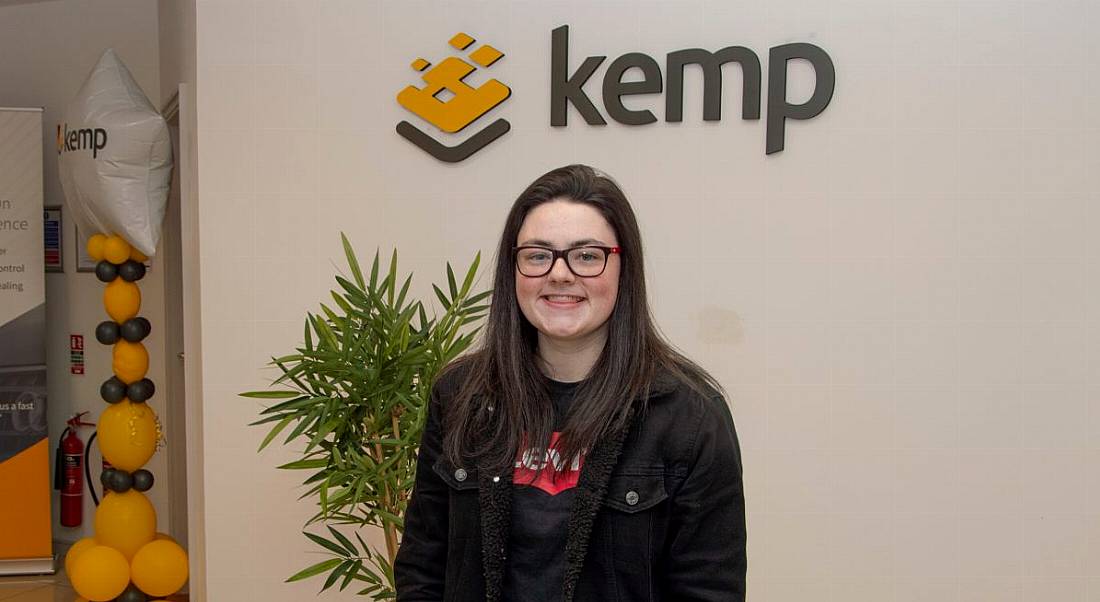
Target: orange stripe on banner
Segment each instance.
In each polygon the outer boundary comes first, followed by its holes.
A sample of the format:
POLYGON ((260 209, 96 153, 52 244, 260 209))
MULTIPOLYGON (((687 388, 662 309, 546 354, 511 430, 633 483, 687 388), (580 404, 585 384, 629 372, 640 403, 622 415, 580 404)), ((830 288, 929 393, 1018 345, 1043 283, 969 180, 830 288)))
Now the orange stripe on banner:
POLYGON ((0 559, 49 557, 52 553, 51 534, 49 463, 48 439, 44 439, 0 464, 0 534, 0 559))

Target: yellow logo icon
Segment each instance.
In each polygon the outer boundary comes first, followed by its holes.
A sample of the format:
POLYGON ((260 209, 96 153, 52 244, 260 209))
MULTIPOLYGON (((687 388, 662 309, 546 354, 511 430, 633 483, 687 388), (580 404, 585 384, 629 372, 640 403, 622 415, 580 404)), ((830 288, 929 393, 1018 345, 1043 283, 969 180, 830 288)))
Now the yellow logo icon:
MULTIPOLYGON (((460 57, 451 56, 434 66, 422 57, 410 64, 415 71, 422 72, 423 87, 409 85, 396 96, 401 106, 446 133, 453 134, 462 130, 508 98, 511 93, 510 87, 493 78, 475 89, 463 80, 479 67, 488 68, 505 55, 489 44, 483 44, 467 55, 477 66, 460 57)), ((397 125, 398 133, 438 159, 448 162, 459 162, 498 138, 510 129, 510 125, 505 119, 499 119, 462 143, 455 146, 444 145, 405 120, 397 125)), ((475 39, 464 33, 458 33, 448 43, 454 48, 463 52, 474 45, 475 39)))

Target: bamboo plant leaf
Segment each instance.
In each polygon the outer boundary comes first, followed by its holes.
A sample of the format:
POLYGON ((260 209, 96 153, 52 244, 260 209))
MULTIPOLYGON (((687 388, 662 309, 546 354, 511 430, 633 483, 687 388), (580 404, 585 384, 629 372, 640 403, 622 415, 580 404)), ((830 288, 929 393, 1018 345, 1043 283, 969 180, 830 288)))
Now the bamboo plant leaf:
POLYGON ((344 560, 332 572, 326 580, 321 589, 321 591, 325 591, 331 587, 354 565, 353 561, 344 560))
POLYGON ((286 582, 294 582, 318 575, 339 565, 343 561, 339 558, 334 558, 314 564, 299 572, 287 579, 286 582))
POLYGON ((414 274, 410 273, 404 282, 398 295, 397 301, 396 302, 395 309, 400 310, 402 307, 405 300, 414 274))
POLYGON ((361 270, 355 253, 346 235, 341 231, 341 237, 343 248, 345 252, 345 256, 356 282, 362 288, 365 284, 361 270))
POLYGON ((458 296, 458 290, 454 273, 449 261, 446 265, 446 271, 450 296, 452 300, 456 299, 458 296))
POLYGON ((393 306, 397 275, 397 249, 395 248, 392 253, 391 258, 389 271, 386 282, 386 288, 388 305, 391 307, 393 306))
POLYGON ((238 394, 243 397, 259 399, 283 399, 296 397, 300 395, 300 392, 296 391, 252 391, 238 394))
POLYGON ((374 293, 377 291, 377 283, 379 264, 379 252, 377 249, 373 259, 368 290, 374 293))
POLYGON ((449 310, 451 306, 451 302, 446 296, 443 292, 438 286, 433 284, 433 289, 438 299, 445 309, 449 310))
POLYGON ((334 553, 342 556, 347 553, 342 549, 340 545, 321 536, 304 530, 303 533, 308 539, 334 553))
POLYGON ((349 555, 354 555, 358 554, 358 550, 350 540, 344 535, 332 527, 330 525, 328 528, 332 535, 342 544, 349 555))
POLYGON ((281 420, 271 430, 262 441, 257 451, 262 451, 293 419, 293 416, 287 416, 281 420))
POLYGON ((480 250, 475 256, 475 258, 468 269, 461 288, 458 295, 465 297, 468 293, 476 276, 480 261, 481 255, 480 250))

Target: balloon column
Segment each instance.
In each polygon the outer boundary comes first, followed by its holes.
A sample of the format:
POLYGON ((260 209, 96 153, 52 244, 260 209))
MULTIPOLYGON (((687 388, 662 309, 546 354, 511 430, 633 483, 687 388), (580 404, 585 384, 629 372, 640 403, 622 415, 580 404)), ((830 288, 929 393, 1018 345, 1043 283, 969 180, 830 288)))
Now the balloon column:
POLYGON ((96 276, 106 284, 102 302, 110 319, 98 324, 95 335, 100 343, 113 346, 112 361, 114 375, 101 385, 101 396, 108 405, 99 416, 98 438, 103 457, 112 466, 102 471, 101 480, 106 493, 95 514, 95 536, 77 541, 65 558, 66 571, 76 592, 89 602, 141 602, 170 595, 180 590, 188 578, 188 559, 185 551, 169 536, 156 532, 156 513, 145 494, 154 484, 153 474, 142 468, 156 451, 161 435, 158 418, 146 403, 155 393, 154 383, 146 377, 149 363, 148 352, 142 342, 151 332, 150 322, 139 315, 142 295, 137 284, 145 275, 145 256, 120 236, 96 234, 87 241, 88 254, 97 261, 96 276))

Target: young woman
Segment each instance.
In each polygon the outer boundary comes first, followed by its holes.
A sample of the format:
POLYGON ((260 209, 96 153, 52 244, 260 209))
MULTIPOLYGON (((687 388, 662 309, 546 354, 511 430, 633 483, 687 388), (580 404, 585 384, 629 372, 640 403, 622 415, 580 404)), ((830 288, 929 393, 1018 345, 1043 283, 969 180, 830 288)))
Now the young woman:
POLYGON ((398 602, 481 601, 534 602, 739 601, 745 598, 746 538, 740 452, 732 417, 718 385, 704 370, 672 349, 656 331, 647 303, 641 238, 634 214, 622 191, 610 178, 587 166, 571 165, 542 175, 519 196, 508 215, 498 250, 492 302, 481 348, 449 366, 435 383, 395 570, 398 602))

